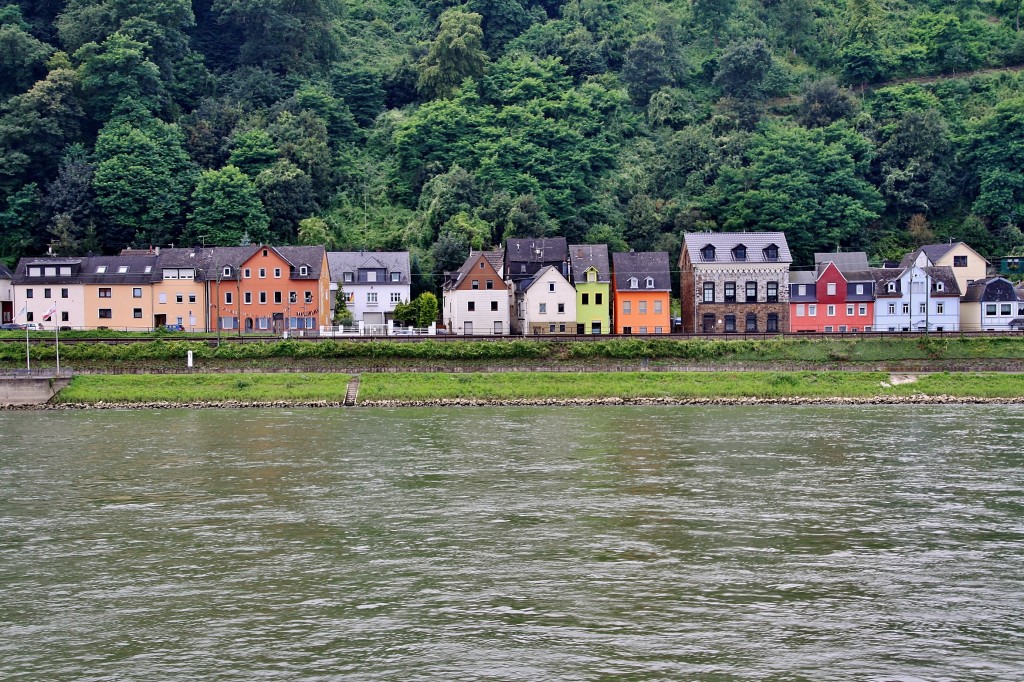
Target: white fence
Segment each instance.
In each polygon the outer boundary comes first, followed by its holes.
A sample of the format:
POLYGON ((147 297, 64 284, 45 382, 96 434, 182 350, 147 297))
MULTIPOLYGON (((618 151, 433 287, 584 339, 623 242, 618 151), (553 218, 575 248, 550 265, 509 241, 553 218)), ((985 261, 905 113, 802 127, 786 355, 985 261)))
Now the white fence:
POLYGON ((389 321, 385 324, 368 324, 358 320, 356 324, 349 326, 321 326, 318 334, 323 337, 385 336, 436 336, 436 325, 432 324, 425 328, 419 328, 395 326, 393 321, 389 321))

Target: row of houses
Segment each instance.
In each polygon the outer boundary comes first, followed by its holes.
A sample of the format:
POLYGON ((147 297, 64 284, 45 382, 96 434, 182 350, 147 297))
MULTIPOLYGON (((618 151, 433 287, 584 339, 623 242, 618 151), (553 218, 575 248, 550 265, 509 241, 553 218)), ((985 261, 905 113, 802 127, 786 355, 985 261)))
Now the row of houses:
POLYGON ((598 334, 666 334, 672 332, 671 301, 672 284, 669 257, 666 252, 630 252, 609 254, 607 245, 569 245, 565 238, 538 238, 534 239, 508 239, 504 249, 472 253, 459 270, 446 274, 443 286, 442 318, 446 327, 454 333, 465 335, 598 334))
POLYGON ((168 326, 190 331, 286 332, 309 333, 331 325, 336 298, 340 290, 354 316, 369 325, 385 325, 396 304, 410 299, 410 263, 408 253, 327 252, 322 246, 256 246, 242 247, 180 248, 123 251, 119 256, 53 257, 22 258, 14 272, 0 269, 0 313, 4 322, 19 321, 44 328, 48 325, 82 329, 102 328, 139 331, 168 326))
MULTIPOLYGON (((245 247, 179 248, 125 251, 116 256, 22 258, 13 274, 0 264, 0 318, 41 326, 145 330, 171 325, 189 331, 287 332, 318 333, 330 327, 337 296, 343 295, 352 318, 370 333, 385 333, 397 304, 410 300, 411 273, 409 252, 328 252, 322 247, 256 245, 245 247)), ((864 253, 818 253, 811 270, 793 270, 791 254, 783 232, 686 234, 678 263, 682 332, 727 333, 1010 330, 1024 328, 1024 291, 1002 276, 989 276, 989 262, 962 242, 924 246, 883 267, 870 267, 864 253)), ((504 248, 471 253, 459 271, 444 274, 442 322, 452 333, 467 335, 598 334, 665 334, 672 331, 670 258, 666 252, 609 253, 607 245, 569 245, 564 238, 509 239, 504 248)))
POLYGON ((756 233, 687 233, 679 260, 682 321, 683 331, 707 333, 753 332, 970 331, 1004 331, 1024 328, 1024 292, 1002 276, 989 277, 989 262, 964 242, 927 245, 907 254, 900 262, 872 268, 864 252, 815 254, 814 270, 794 271, 784 234, 780 232, 756 233))

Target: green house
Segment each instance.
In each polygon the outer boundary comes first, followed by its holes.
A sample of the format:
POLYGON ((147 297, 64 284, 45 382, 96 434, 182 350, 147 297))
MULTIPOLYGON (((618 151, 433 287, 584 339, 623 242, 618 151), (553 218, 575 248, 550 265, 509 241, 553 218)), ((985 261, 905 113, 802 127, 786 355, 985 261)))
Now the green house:
POLYGON ((610 314, 611 305, 610 292, 611 283, 608 250, 607 245, 570 245, 569 250, 571 280, 576 290, 576 334, 609 334, 612 330, 610 314))

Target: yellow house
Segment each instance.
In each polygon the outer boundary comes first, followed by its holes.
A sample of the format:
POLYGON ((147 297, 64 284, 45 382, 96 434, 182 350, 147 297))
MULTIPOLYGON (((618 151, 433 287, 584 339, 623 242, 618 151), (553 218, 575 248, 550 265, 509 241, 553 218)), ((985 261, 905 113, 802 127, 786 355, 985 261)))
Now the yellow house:
POLYGON ((209 276, 206 271, 204 250, 191 248, 159 249, 157 262, 153 274, 150 294, 152 315, 151 324, 153 328, 169 325, 180 325, 184 331, 201 332, 211 330, 205 279, 209 276))
POLYGON ((113 330, 144 331, 152 329, 152 318, 151 282, 157 259, 155 254, 146 253, 142 255, 133 255, 90 257, 82 259, 81 280, 83 287, 83 327, 87 329, 106 328, 113 330))

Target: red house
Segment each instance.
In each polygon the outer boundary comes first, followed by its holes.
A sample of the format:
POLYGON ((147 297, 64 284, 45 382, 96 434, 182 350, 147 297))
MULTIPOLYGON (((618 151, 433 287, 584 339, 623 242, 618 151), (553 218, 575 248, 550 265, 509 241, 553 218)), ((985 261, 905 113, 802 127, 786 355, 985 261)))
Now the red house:
POLYGON ((816 271, 791 273, 790 282, 790 332, 850 332, 871 331, 874 313, 873 283, 864 253, 850 254, 816 254, 816 271))

